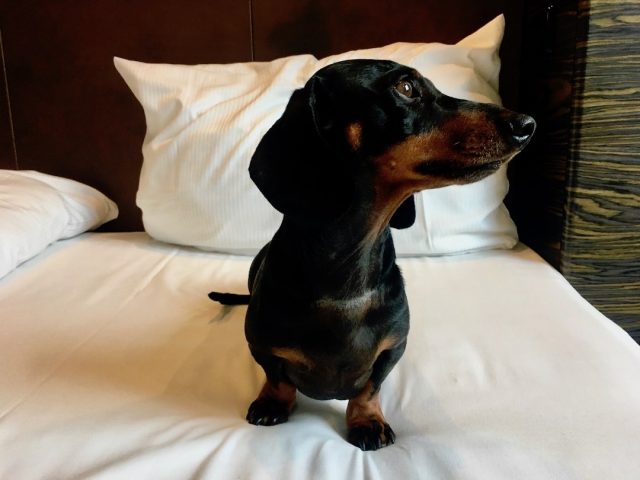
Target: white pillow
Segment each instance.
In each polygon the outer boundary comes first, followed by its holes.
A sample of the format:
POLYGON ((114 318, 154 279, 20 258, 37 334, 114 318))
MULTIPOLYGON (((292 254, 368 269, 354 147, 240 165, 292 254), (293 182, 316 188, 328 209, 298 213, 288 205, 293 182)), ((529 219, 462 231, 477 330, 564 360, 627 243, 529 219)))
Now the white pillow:
MULTIPOLYGON (((114 58, 115 66, 144 108, 148 128, 143 145, 144 160, 136 202, 142 210, 145 229, 154 238, 168 242, 233 253, 253 254, 270 239, 280 223, 281 215, 266 201, 250 179, 247 170, 253 153, 262 136, 281 115, 293 91, 302 87, 311 75, 328 64, 352 58, 390 59, 416 68, 446 94, 475 101, 501 103, 497 92, 500 62, 498 53, 504 30, 504 17, 500 16, 456 45, 397 43, 380 48, 354 51, 318 60, 307 54, 263 62, 191 66, 143 63, 114 58)), ((492 248, 511 248, 517 241, 516 228, 502 202, 509 188, 505 168, 476 184, 425 191, 416 196, 417 221, 410 229, 394 231, 397 252, 402 255, 428 255, 447 254, 492 248)))
POLYGON ((75 181, 31 171, 0 170, 0 278, 16 268, 21 263, 35 256, 56 240, 72 237, 88 230, 96 228, 102 224, 117 217, 118 211, 116 204, 101 193, 91 187, 75 181))

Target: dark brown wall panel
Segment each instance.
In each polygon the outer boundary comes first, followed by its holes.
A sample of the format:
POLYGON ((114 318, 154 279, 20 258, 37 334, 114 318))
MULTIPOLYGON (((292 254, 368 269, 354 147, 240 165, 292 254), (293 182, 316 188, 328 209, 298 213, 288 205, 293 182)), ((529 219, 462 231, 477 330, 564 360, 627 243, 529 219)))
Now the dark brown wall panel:
MULTIPOLYGON (((112 65, 113 55, 142 61, 174 63, 214 63, 251 60, 250 4, 233 0, 199 1, 138 1, 96 0, 83 2, 70 0, 0 2, 0 19, 19 167, 23 169, 34 169, 78 179, 102 190, 117 202, 121 210, 120 218, 109 225, 109 230, 141 229, 140 212, 135 206, 135 195, 141 162, 141 144, 146 129, 142 110, 112 65)), ((0 126, 3 138, 6 132, 3 122, 0 126)), ((3 139, 0 148, 5 148, 3 139)))
POLYGON ((17 168, 14 148, 11 122, 9 106, 9 100, 7 96, 7 87, 6 83, 4 57, 2 53, 2 32, 0 29, 0 169, 13 169, 17 168))
POLYGON ((506 14, 507 28, 502 55, 504 66, 501 78, 503 96, 507 105, 514 106, 517 98, 520 38, 523 11, 522 2, 511 0, 471 1, 453 0, 443 2, 439 0, 405 0, 400 2, 393 0, 372 2, 367 0, 280 0, 276 2, 268 0, 253 0, 255 59, 268 60, 287 55, 309 53, 319 57, 359 48, 372 48, 399 41, 414 42, 437 42, 454 43, 471 33, 501 13, 506 14))

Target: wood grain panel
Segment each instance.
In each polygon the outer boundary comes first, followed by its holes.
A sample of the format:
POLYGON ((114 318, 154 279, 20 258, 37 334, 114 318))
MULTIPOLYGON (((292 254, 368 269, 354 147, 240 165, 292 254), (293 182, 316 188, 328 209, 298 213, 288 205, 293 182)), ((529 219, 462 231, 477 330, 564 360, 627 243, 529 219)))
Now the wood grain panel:
POLYGON ((628 0, 593 0, 580 3, 580 14, 588 20, 588 39, 578 45, 577 57, 583 60, 582 75, 577 76, 577 92, 574 107, 574 132, 569 163, 565 226, 561 267, 563 273, 588 300, 640 340, 640 42, 640 2, 628 0))
POLYGON ((145 127, 142 109, 114 68, 112 60, 113 55, 142 61, 174 63, 219 63, 251 60, 249 3, 230 0, 203 1, 197 0, 144 2, 140 1, 95 0, 88 2, 69 0, 24 0, 0 3, 0 27, 2 31, 19 167, 74 178, 101 189, 118 203, 121 212, 118 220, 107 225, 110 230, 142 229, 140 212, 135 205, 135 196, 142 159, 141 148, 145 127))

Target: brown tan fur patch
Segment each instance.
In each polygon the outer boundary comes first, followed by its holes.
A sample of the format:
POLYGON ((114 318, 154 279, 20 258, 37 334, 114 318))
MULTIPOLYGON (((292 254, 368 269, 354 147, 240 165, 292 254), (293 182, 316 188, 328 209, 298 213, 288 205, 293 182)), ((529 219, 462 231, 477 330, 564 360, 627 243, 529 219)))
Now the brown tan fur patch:
POLYGON ((301 350, 294 348, 281 347, 271 348, 271 353, 275 356, 283 359, 289 362, 303 365, 310 369, 314 367, 314 362, 304 354, 301 350))
POLYGON ((289 413, 293 410, 296 402, 296 388, 292 385, 282 382, 275 385, 267 380, 257 398, 257 400, 268 398, 276 400, 281 403, 287 405, 289 413))
POLYGON ((403 201, 415 192, 425 188, 433 188, 438 186, 438 179, 425 179, 423 175, 416 172, 415 168, 418 162, 424 159, 426 152, 431 150, 437 145, 443 143, 441 131, 437 130, 424 134, 411 136, 401 143, 393 146, 383 154, 374 160, 377 172, 376 185, 376 195, 369 238, 377 238, 381 231, 389 222, 393 214, 403 201))
POLYGON ((425 182, 424 176, 414 171, 417 163, 429 158, 438 156, 438 152, 443 152, 446 141, 444 133, 439 129, 427 133, 410 136, 402 142, 393 146, 375 160, 378 173, 378 180, 380 184, 389 187, 421 188, 425 182))
POLYGON ((347 126, 346 133, 347 140, 354 151, 356 151, 360 148, 361 144, 362 136, 362 125, 356 122, 351 124, 347 126))
POLYGON ((374 391, 374 387, 372 382, 368 381, 358 396, 349 400, 346 412, 346 421, 349 429, 359 426, 370 424, 373 421, 377 421, 382 424, 386 423, 384 416, 381 411, 379 393, 374 391))
POLYGON ((493 156, 497 156, 501 147, 501 141, 493 123, 487 119, 485 113, 475 112, 467 112, 456 115, 438 128, 423 134, 412 135, 400 143, 393 146, 374 160, 377 172, 376 187, 376 200, 374 206, 369 238, 375 238, 388 222, 401 203, 413 193, 421 190, 446 186, 458 183, 466 183, 461 178, 459 182, 455 179, 419 173, 416 168, 421 162, 445 162, 462 166, 469 166, 482 163, 493 156))
POLYGON ((426 176, 416 172, 415 168, 419 163, 427 161, 449 163, 462 166, 483 163, 488 159, 498 157, 503 149, 502 142, 493 122, 489 121, 484 113, 476 112, 465 112, 454 116, 438 128, 422 134, 412 135, 400 143, 393 146, 375 160, 379 175, 378 179, 381 184, 412 190, 438 187, 453 183, 450 179, 443 179, 436 176, 426 176))
POLYGON ((382 352, 390 349, 394 347, 398 342, 397 338, 392 336, 388 336, 383 338, 379 344, 377 348, 374 360, 375 361, 382 352))

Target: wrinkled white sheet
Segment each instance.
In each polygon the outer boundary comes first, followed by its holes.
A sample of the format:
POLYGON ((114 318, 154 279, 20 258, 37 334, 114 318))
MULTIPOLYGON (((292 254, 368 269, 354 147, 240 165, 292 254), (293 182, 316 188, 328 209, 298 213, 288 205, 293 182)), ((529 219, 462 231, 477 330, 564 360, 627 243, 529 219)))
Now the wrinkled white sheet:
POLYGON ((260 388, 264 375, 251 358, 243 336, 244 307, 224 308, 208 300, 206 293, 213 289, 244 291, 250 259, 207 253, 160 244, 141 234, 90 234, 59 242, 0 281, 0 479, 63 479, 70 478, 165 479, 205 478, 214 479, 507 479, 640 479, 640 348, 625 333, 586 303, 556 272, 526 247, 453 257, 401 259, 412 311, 412 327, 406 353, 382 387, 382 408, 397 435, 397 444, 375 452, 362 452, 345 441, 344 401, 317 402, 299 395, 299 407, 287 425, 255 428, 244 421, 245 410, 260 388))

